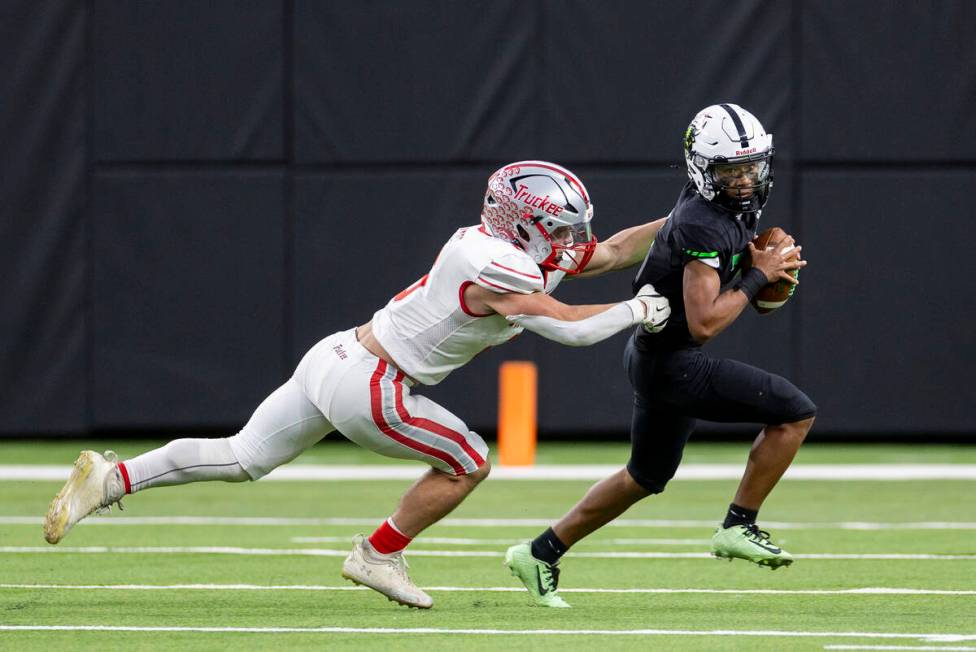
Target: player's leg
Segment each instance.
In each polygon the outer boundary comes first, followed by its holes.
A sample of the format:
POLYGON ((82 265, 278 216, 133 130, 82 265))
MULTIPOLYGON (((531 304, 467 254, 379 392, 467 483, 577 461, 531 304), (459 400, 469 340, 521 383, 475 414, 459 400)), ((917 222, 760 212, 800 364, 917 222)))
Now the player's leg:
POLYGON ((422 461, 432 466, 403 496, 393 518, 399 531, 412 538, 454 509, 488 474, 487 446, 477 433, 472 432, 462 420, 448 410, 426 397, 413 395, 402 372, 380 360, 373 358, 376 362, 368 361, 369 382, 363 388, 368 394, 357 391, 357 380, 348 377, 340 391, 343 400, 333 402, 332 416, 336 425, 345 436, 360 445, 384 456, 422 461))
POLYGON ((506 556, 506 562, 513 574, 523 582, 537 604, 553 607, 569 607, 557 593, 559 573, 558 562, 572 545, 621 515, 635 503, 650 495, 663 492, 679 465, 685 443, 694 427, 695 420, 649 408, 636 395, 631 435, 632 441, 632 456, 626 467, 594 485, 580 501, 554 525, 535 538, 532 542, 511 547, 506 556))
POLYGON ((567 550, 580 540, 621 515, 635 503, 651 494, 649 490, 637 483, 626 467, 593 485, 576 505, 551 527, 559 542, 554 547, 552 540, 546 542, 552 550, 567 550))
POLYGON ((734 504, 752 511, 758 511, 761 506, 792 462, 796 454, 813 424, 815 416, 791 422, 777 425, 767 425, 759 434, 751 448, 745 472, 735 495, 734 504))
POLYGON ((295 378, 291 378, 262 402, 242 430, 231 438, 208 439, 184 438, 120 463, 110 451, 104 456, 92 451, 82 451, 67 482, 51 503, 44 522, 45 539, 56 544, 78 522, 96 510, 118 502, 126 494, 154 487, 178 485, 202 481, 238 482, 258 479, 277 466, 291 460, 334 429, 321 413, 306 397, 295 378))
POLYGON ((456 475, 433 468, 429 469, 401 498, 397 508, 391 518, 397 525, 400 532, 411 539, 453 511, 489 473, 490 466, 487 460, 476 470, 462 475, 456 475))
POLYGON ((793 560, 792 555, 772 542, 768 532, 759 529, 756 523, 759 510, 763 503, 791 463, 802 442, 813 423, 814 416, 795 422, 773 426, 766 426, 756 439, 750 452, 747 467, 733 501, 730 505, 723 523, 713 536, 712 551, 716 556, 730 560, 734 558, 745 559, 774 570, 781 566, 789 566, 793 560))
POLYGON ((357 543, 343 567, 343 575, 348 579, 371 587, 401 604, 424 608, 432 606, 430 598, 413 584, 406 575, 402 553, 415 536, 452 511, 488 475, 487 447, 483 440, 452 413, 428 398, 411 395, 408 382, 400 371, 373 356, 363 356, 360 370, 345 377, 333 400, 330 413, 334 423, 345 436, 360 445, 385 456, 423 461, 432 467, 403 495, 395 511, 367 538, 357 543))
POLYGON ((631 431, 632 452, 627 467, 594 485, 581 500, 551 528, 565 550, 583 538, 621 515, 636 502, 650 495, 661 493, 674 475, 680 463, 686 442, 694 428, 695 420, 651 407, 644 399, 635 394, 631 431))
POLYGON ((235 436, 219 439, 180 439, 119 464, 126 486, 126 494, 156 487, 179 485, 202 481, 240 482, 259 479, 278 466, 290 461, 334 429, 324 416, 307 398, 295 378, 290 378, 260 404, 244 427, 235 436))
POLYGON ((746 470, 722 524, 713 537, 712 552, 721 557, 746 559, 773 569, 792 564, 792 555, 771 542, 768 534, 756 525, 759 509, 790 464, 814 421, 816 407, 806 395, 782 377, 734 360, 715 360, 710 376, 709 391, 702 397, 705 413, 702 417, 720 421, 769 423, 760 433, 751 448, 746 470))
POLYGON ((631 429, 632 455, 627 467, 594 485, 580 501, 552 527, 541 534, 529 544, 521 544, 511 547, 506 556, 506 562, 513 574, 523 582, 537 604, 553 607, 567 607, 565 601, 556 593, 559 575, 558 562, 572 545, 622 514, 632 505, 646 496, 662 492, 677 470, 685 444, 694 427, 695 420, 670 411, 656 402, 657 384, 678 364, 663 357, 639 352, 630 344, 625 357, 634 389, 634 405, 631 429))

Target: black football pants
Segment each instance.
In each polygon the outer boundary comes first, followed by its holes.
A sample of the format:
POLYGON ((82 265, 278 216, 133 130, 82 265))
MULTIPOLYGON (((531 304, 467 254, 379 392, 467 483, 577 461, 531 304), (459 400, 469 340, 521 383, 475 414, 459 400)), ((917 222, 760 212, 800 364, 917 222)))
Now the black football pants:
POLYGON ((652 493, 660 493, 674 475, 681 460, 683 449, 698 419, 725 423, 740 422, 776 425, 804 420, 816 415, 816 406, 804 393, 783 377, 737 361, 710 357, 698 347, 650 352, 638 350, 633 336, 627 344, 624 360, 634 392, 634 404, 631 429, 632 452, 627 468, 637 483, 652 493))

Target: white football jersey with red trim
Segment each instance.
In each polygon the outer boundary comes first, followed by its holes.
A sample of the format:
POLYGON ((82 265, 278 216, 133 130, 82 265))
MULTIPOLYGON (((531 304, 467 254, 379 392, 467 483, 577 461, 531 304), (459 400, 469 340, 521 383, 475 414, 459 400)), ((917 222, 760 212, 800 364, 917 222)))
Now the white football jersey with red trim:
POLYGON ((543 272, 527 253, 512 244, 488 234, 477 226, 460 228, 444 246, 429 273, 391 299, 389 303, 373 315, 373 334, 402 371, 422 384, 433 385, 486 349, 508 341, 523 330, 499 314, 479 315, 465 305, 463 294, 468 285, 476 284, 496 293, 515 293, 552 292, 564 276, 563 272, 543 272))

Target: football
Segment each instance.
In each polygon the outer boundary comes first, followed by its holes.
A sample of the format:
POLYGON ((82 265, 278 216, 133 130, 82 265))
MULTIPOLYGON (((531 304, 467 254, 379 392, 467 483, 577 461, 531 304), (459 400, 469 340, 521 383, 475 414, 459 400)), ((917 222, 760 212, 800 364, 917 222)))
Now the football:
MULTIPOLYGON (((754 308, 761 314, 769 313, 783 306, 786 302, 795 292, 796 286, 783 280, 765 285, 751 301, 754 308)), ((786 237, 786 233, 779 227, 770 227, 757 235, 753 242, 754 246, 758 249, 771 249, 786 237)), ((751 266, 751 260, 747 260, 743 272, 751 266)), ((800 270, 792 270, 793 277, 797 278, 800 270)))

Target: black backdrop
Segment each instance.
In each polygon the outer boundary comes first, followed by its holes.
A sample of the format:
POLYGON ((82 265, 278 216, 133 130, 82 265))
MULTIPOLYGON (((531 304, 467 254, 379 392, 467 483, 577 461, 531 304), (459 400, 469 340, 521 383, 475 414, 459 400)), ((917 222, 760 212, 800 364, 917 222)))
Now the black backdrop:
MULTIPOLYGON (((81 434, 105 430, 235 429, 317 338, 366 320, 388 297, 426 272, 439 246, 457 226, 477 222, 485 179, 499 163, 528 157, 559 161, 581 174, 594 198, 599 235, 667 213, 682 182, 680 136, 695 111, 710 103, 734 100, 755 112, 776 137, 778 179, 764 220, 797 234, 811 263, 789 308, 766 318, 747 313, 710 348, 793 378, 820 405, 819 433, 962 434, 976 433, 973 326, 976 308, 969 271, 976 165, 976 3, 961 0, 932 3, 757 0, 680 2, 553 0, 430 1, 170 0, 4 0, 0 10, 0 277, 0 434, 81 434)), ((497 365, 503 359, 532 358, 540 365, 540 426, 545 434, 621 435, 628 428, 630 395, 620 363, 622 335, 589 349, 567 350, 529 335, 477 360, 429 392, 482 432, 494 429, 497 365)), ((605 301, 626 296, 631 274, 563 285, 557 296, 567 301, 605 301)))

